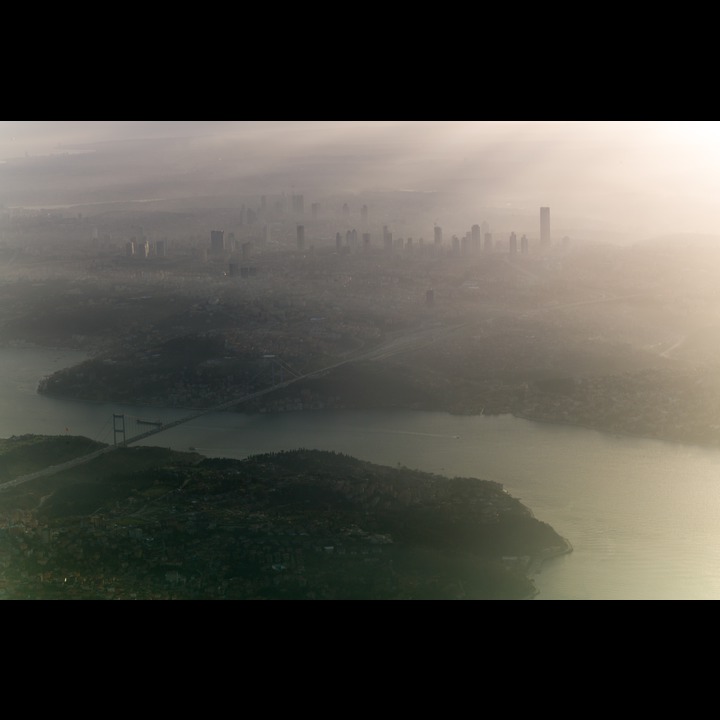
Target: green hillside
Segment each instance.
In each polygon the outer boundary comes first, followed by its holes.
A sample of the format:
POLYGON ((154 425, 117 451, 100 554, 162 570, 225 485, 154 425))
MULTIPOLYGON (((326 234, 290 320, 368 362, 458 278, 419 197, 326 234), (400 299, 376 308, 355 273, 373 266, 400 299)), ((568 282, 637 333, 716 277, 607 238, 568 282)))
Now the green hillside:
MULTIPOLYGON (((128 447, 109 452, 77 467, 0 492, 0 597, 91 599, 508 599, 532 597, 535 589, 527 574, 534 560, 569 549, 564 540, 495 482, 472 478, 450 478, 409 469, 380 466, 338 453, 314 450, 299 450, 253 456, 243 460, 210 458, 156 447, 128 447)), ((27 437, 2 441, 2 456, 11 468, 36 469, 41 457, 54 463, 96 448, 87 438, 27 437)))

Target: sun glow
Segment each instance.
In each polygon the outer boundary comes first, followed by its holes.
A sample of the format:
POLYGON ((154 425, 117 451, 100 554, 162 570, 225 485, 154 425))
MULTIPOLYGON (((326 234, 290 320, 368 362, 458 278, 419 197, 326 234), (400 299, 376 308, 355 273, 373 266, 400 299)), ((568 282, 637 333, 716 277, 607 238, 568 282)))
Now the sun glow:
POLYGON ((515 207, 552 206, 555 219, 572 216, 626 228, 631 236, 673 233, 720 233, 720 121, 440 121, 61 121, 0 121, 0 158, 31 157, 116 140, 178 138, 186 141, 186 147, 178 143, 173 149, 193 148, 205 168, 211 157, 226 158, 227 173, 276 174, 304 164, 314 169, 304 179, 319 186, 322 173, 331 166, 336 185, 351 192, 408 188, 456 194, 466 203, 468 218, 498 197, 515 207))

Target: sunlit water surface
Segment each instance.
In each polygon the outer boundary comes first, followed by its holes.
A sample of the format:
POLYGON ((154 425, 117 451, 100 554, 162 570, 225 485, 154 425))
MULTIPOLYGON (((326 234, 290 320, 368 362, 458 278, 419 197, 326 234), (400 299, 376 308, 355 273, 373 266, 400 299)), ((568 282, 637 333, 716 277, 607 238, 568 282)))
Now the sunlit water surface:
MULTIPOLYGON (((573 544, 574 552, 546 563, 534 579, 541 599, 720 599, 720 450, 637 438, 619 437, 581 428, 531 422, 508 416, 457 416, 435 412, 381 412, 329 411, 277 414, 211 413, 139 443, 187 450, 191 447, 210 457, 242 458, 252 454, 298 448, 328 449, 389 466, 400 465, 449 476, 470 476, 497 481, 573 544)), ((84 435, 110 444, 114 441, 113 413, 124 414, 127 437, 147 429, 136 424, 137 417, 166 422, 189 414, 183 410, 61 400, 38 396, 36 389, 39 378, 84 357, 74 352, 5 348, 0 349, 0 438, 27 433, 84 435)))

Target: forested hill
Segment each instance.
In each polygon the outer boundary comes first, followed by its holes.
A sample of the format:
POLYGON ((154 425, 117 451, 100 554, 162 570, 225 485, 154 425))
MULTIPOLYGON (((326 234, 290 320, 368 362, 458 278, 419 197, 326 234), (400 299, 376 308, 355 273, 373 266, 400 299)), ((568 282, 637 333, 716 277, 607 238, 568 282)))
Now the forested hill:
MULTIPOLYGON (((0 598, 232 599, 510 599, 532 597, 535 589, 527 571, 538 559, 570 549, 563 539, 497 483, 474 478, 450 478, 401 467, 380 466, 338 453, 304 449, 253 456, 242 460, 216 459, 154 447, 124 447, 71 469, 0 493, 0 598)), ((25 436, 0 441, 0 482, 35 469, 43 457, 50 465, 96 448, 87 438, 25 436)))

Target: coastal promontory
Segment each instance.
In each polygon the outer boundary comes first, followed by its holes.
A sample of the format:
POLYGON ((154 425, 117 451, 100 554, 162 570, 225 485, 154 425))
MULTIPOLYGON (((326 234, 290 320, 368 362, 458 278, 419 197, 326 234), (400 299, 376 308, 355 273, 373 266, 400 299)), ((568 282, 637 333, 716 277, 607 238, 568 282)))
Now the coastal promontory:
MULTIPOLYGON (((568 543, 496 482, 467 477, 446 477, 401 467, 385 467, 333 452, 302 449, 238 459, 211 459, 194 452, 179 452, 157 447, 120 447, 75 467, 13 486, 0 484, 0 592, 6 599, 287 599, 296 600, 525 599, 536 595, 530 571, 543 558, 570 550, 568 543)), ((0 441, 0 466, 3 483, 87 452, 90 441, 82 437, 22 435, 0 441)))

